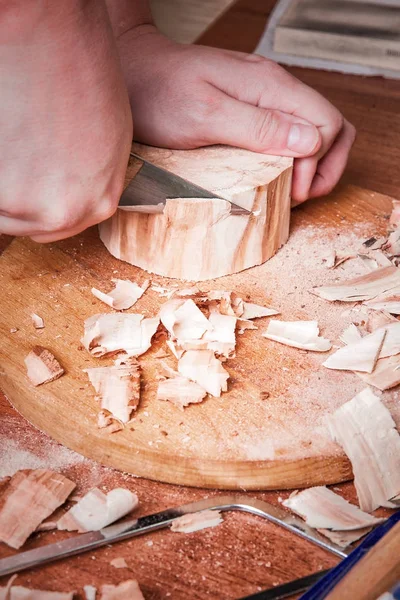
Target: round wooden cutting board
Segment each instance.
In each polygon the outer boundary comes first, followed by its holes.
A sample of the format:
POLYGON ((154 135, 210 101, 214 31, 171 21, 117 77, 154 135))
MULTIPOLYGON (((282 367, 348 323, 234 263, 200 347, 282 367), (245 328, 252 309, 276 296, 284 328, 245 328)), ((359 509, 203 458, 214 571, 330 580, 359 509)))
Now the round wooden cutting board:
MULTIPOLYGON (((258 329, 238 335, 236 358, 227 361, 224 365, 230 374, 229 391, 220 398, 211 397, 182 411, 170 403, 156 400, 157 371, 160 360, 155 355, 160 348, 166 349, 165 338, 160 334, 150 350, 139 358, 143 372, 143 388, 140 406, 132 420, 122 432, 110 434, 96 427, 97 403, 83 368, 112 364, 112 359, 94 359, 80 344, 84 320, 93 314, 113 311, 93 296, 90 290, 94 286, 104 291, 111 289, 111 278, 131 279, 140 283, 147 277, 145 272, 114 259, 104 248, 94 229, 72 239, 49 245, 40 245, 27 240, 14 240, 1 257, 1 387, 15 408, 34 425, 68 447, 105 465, 143 477, 177 484, 230 489, 257 489, 290 488, 339 482, 351 477, 350 463, 329 437, 323 418, 366 386, 355 374, 328 370, 321 366, 327 355, 293 349, 262 338, 268 319, 257 320, 258 329), (65 368, 65 375, 53 382, 34 388, 26 377, 24 358, 33 346, 38 344, 50 349, 65 368), (44 319, 45 329, 35 331, 30 316, 33 311, 44 319)), ((365 266, 353 260, 336 270, 328 270, 322 258, 331 248, 343 249, 349 244, 356 247, 362 239, 386 229, 385 215, 391 210, 390 198, 349 186, 338 191, 331 197, 294 211, 291 237, 288 244, 268 263, 245 272, 202 284, 200 288, 234 290, 246 299, 276 308, 284 320, 317 319, 323 335, 336 344, 341 331, 350 323, 349 305, 327 303, 308 292, 311 287, 365 273, 365 266)), ((166 300, 150 288, 130 311, 152 316, 166 300)), ((392 394, 382 395, 398 424, 400 415, 392 394)), ((154 276, 153 282, 169 287, 177 284, 154 276)), ((171 355, 167 360, 174 367, 176 361, 171 355)))

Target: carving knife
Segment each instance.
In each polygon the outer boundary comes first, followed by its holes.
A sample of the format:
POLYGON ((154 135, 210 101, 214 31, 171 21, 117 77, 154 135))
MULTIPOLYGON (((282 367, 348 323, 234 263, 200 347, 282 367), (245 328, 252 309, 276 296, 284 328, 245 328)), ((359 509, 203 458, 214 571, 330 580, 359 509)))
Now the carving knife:
POLYGON ((82 534, 54 543, 8 557, 0 560, 0 577, 43 565, 53 561, 82 553, 109 544, 168 527, 176 519, 182 515, 202 511, 207 509, 212 510, 228 511, 233 510, 250 513, 263 518, 288 530, 331 552, 342 559, 348 556, 349 551, 338 546, 311 528, 300 518, 290 514, 284 509, 254 498, 243 496, 228 495, 210 498, 136 519, 132 519, 109 526, 101 530, 82 534))
MULTIPOLYGON (((132 180, 124 191, 120 199, 119 206, 123 208, 136 207, 134 206, 146 207, 153 212, 157 211, 157 207, 162 210, 167 198, 192 198, 199 199, 222 198, 215 193, 208 191, 164 169, 157 166, 135 154, 131 153, 134 158, 142 164, 132 180)), ((231 205, 231 214, 240 215, 250 215, 251 211, 241 207, 228 199, 224 198, 223 199, 229 201, 231 205)))

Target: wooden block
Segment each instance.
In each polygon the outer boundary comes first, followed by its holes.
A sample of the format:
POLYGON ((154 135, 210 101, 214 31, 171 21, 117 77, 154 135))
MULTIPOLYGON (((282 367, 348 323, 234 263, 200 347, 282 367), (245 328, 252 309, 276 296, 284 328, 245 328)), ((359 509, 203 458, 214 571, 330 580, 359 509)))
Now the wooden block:
POLYGON ((269 156, 231 147, 217 146, 187 151, 175 151, 148 147, 137 144, 134 148, 136 154, 218 195, 216 199, 169 199, 162 213, 147 214, 141 206, 136 210, 119 208, 114 216, 99 226, 102 241, 113 256, 149 271, 167 277, 198 281, 211 279, 238 272, 265 262, 287 241, 289 231, 292 158, 269 156), (248 215, 231 215, 228 199, 253 212, 248 215))

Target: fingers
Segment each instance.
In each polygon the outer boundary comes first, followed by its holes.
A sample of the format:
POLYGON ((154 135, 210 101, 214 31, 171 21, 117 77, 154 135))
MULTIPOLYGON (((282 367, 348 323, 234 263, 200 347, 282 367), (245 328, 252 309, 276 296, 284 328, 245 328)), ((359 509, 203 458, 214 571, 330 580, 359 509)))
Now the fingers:
POLYGON ((292 200, 294 205, 301 203, 310 198, 318 197, 329 193, 336 185, 343 173, 347 162, 348 155, 355 139, 355 128, 348 121, 344 121, 343 127, 327 153, 322 159, 318 160, 318 155, 299 159, 295 161, 292 184, 292 200))
POLYGON ((318 129, 314 126, 302 120, 277 110, 264 109, 235 99, 214 89, 212 93, 217 94, 216 107, 208 121, 204 123, 206 143, 221 143, 245 148, 253 151, 295 157, 313 155, 321 145, 321 139, 318 129))

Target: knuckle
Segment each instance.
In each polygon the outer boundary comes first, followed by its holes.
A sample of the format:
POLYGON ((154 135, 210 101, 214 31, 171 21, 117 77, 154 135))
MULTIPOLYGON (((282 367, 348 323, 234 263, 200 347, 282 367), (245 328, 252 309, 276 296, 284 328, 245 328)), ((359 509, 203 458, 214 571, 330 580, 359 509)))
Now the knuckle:
POLYGON ((254 126, 254 140, 261 148, 270 143, 274 138, 277 134, 279 126, 277 119, 272 111, 265 110, 260 112, 255 121, 254 126))
POLYGON ((344 124, 344 118, 342 114, 338 111, 335 110, 335 111, 331 118, 331 128, 334 135, 336 137, 343 128, 344 124))

